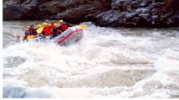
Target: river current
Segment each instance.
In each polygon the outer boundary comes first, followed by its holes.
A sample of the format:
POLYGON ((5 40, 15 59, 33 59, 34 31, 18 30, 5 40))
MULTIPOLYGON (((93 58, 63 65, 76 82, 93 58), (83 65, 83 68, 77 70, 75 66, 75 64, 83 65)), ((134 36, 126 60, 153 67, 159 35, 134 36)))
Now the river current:
POLYGON ((159 29, 153 28, 108 28, 96 26, 90 22, 82 23, 88 25, 88 28, 84 30, 84 37, 78 42, 68 46, 60 46, 51 42, 47 43, 41 42, 17 42, 16 37, 18 35, 23 35, 25 30, 32 24, 41 24, 41 21, 4 21, 3 24, 3 97, 6 98, 49 98, 97 98, 95 97, 104 98, 108 97, 121 98, 179 98, 179 28, 163 28, 159 29))

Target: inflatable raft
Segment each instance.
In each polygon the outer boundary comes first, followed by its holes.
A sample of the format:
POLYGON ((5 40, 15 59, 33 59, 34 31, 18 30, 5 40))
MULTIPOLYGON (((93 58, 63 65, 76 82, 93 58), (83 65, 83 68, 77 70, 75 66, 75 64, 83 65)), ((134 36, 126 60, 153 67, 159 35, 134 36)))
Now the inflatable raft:
MULTIPOLYGON (((60 45, 67 45, 75 43, 80 40, 83 36, 84 34, 83 27, 79 26, 73 26, 75 27, 70 27, 65 31, 58 36, 54 38, 50 39, 50 37, 43 38, 39 36, 29 35, 27 38, 29 39, 26 41, 47 41, 51 42, 50 41, 60 45)), ((43 28, 39 29, 36 31, 41 31, 43 28)), ((22 42, 22 38, 23 38, 22 36, 21 40, 22 42)))
POLYGON ((51 39, 51 41, 54 41, 52 42, 56 43, 60 45, 67 45, 75 43, 81 39, 82 38, 84 33, 82 28, 79 26, 73 26, 75 27, 71 27, 69 28, 60 35, 56 37, 51 39))

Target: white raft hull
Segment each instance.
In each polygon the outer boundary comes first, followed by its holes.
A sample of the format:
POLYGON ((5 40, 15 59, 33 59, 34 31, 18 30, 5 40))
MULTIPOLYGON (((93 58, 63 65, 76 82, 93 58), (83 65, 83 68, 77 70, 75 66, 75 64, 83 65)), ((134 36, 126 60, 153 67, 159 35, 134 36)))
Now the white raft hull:
POLYGON ((67 45, 75 43, 80 40, 83 36, 84 32, 83 33, 83 29, 78 26, 74 26, 76 27, 71 27, 69 28, 60 35, 50 40, 60 45, 67 45))

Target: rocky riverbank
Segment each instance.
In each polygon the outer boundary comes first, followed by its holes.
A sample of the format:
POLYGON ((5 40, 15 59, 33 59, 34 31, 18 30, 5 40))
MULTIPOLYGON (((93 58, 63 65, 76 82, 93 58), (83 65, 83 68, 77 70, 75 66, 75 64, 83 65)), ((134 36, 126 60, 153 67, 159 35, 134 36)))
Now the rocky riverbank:
POLYGON ((6 20, 27 20, 31 19, 35 20, 46 19, 63 19, 69 22, 74 23, 79 23, 85 21, 91 21, 100 26, 105 26, 116 27, 120 26, 129 27, 142 27, 140 26, 149 27, 164 27, 179 26, 179 0, 3 0, 3 19, 6 20))

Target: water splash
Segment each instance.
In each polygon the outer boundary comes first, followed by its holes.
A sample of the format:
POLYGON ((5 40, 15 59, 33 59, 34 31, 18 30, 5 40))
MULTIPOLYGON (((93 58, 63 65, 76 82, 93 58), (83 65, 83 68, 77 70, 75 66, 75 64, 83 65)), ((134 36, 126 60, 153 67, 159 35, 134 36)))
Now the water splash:
POLYGON ((78 97, 82 98, 107 97, 130 98, 148 97, 153 98, 179 98, 179 88, 178 81, 179 77, 178 71, 179 49, 178 28, 168 29, 141 29, 119 28, 120 29, 98 27, 90 23, 84 23, 88 25, 88 29, 85 31, 84 38, 79 42, 69 46, 59 46, 53 43, 33 42, 18 43, 14 42, 13 36, 22 31, 31 22, 4 22, 4 36, 8 38, 3 39, 5 46, 4 45, 3 62, 3 74, 4 86, 3 97, 8 98, 8 97, 13 98, 17 97, 20 98, 53 97, 78 97), (15 28, 14 25, 20 25, 15 28), (9 27, 11 23, 14 24, 10 27, 9 27))

